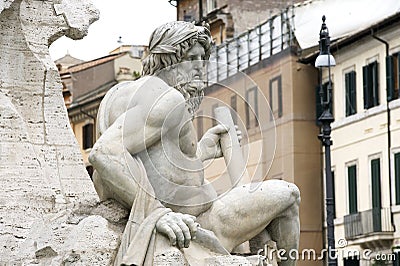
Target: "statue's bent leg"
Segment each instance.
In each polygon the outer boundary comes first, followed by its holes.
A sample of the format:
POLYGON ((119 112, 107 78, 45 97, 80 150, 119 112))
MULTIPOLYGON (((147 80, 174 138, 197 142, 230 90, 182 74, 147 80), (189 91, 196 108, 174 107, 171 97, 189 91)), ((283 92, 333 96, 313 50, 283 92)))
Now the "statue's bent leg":
MULTIPOLYGON (((251 192, 250 184, 234 188, 221 198, 215 201, 210 209, 198 217, 197 221, 205 228, 213 231, 219 239, 221 243, 226 249, 230 251, 238 245, 252 238, 267 228, 267 229, 273 240, 277 242, 278 247, 287 250, 298 247, 299 233, 299 222, 298 211, 300 199, 300 194, 298 189, 294 184, 279 180, 269 180, 261 183, 256 191, 251 192)), ((290 264, 281 264, 284 265, 292 265, 290 264)))

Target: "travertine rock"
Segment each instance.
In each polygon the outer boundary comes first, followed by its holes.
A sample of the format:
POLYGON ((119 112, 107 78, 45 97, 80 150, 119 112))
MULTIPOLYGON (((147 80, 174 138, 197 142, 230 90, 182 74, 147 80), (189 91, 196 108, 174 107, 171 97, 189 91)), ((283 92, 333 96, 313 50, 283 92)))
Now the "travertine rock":
POLYGON ((0 0, 0 183, 2 187, 0 194, 0 265, 20 263, 24 264, 37 263, 44 265, 58 265, 76 260, 82 264, 89 265, 93 262, 110 263, 118 243, 123 226, 119 223, 127 213, 117 206, 110 207, 110 203, 99 205, 96 193, 84 167, 77 143, 71 130, 62 95, 62 87, 56 66, 49 54, 48 46, 58 38, 64 35, 76 39, 86 35, 89 25, 97 19, 99 14, 90 1, 66 0, 0 0), (113 209, 114 217, 100 216, 106 213, 104 209, 113 209))

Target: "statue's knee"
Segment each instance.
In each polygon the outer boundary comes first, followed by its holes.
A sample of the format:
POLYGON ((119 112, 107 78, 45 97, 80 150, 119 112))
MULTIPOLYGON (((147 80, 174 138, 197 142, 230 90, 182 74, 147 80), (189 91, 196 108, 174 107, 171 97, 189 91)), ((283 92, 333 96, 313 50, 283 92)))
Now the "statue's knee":
POLYGON ((93 179, 93 184, 98 195, 101 201, 108 199, 108 195, 104 186, 101 175, 95 170, 92 177, 93 179))
POLYGON ((292 196, 294 199, 296 204, 299 205, 301 200, 300 191, 298 187, 294 184, 293 183, 289 183, 289 188, 290 186, 292 196))

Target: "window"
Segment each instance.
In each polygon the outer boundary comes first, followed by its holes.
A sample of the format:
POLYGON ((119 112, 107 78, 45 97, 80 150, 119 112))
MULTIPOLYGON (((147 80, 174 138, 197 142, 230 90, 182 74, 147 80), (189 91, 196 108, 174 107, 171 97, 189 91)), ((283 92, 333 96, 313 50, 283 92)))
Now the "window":
POLYGON ((352 165, 347 168, 348 172, 348 185, 349 205, 349 214, 353 214, 358 212, 357 201, 357 176, 356 165, 352 165))
POLYGON ((363 81, 364 103, 364 108, 367 109, 379 105, 379 92, 378 71, 378 63, 375 61, 363 67, 363 81))
POLYGON ((231 95, 230 102, 231 110, 231 114, 233 121, 236 126, 237 122, 237 96, 236 94, 232 96, 231 95))
POLYGON ((375 208, 381 208, 381 184, 380 180, 381 176, 380 169, 380 158, 375 159, 371 160, 371 176, 372 180, 371 184, 372 190, 372 207, 375 208))
POLYGON ((246 91, 246 103, 245 107, 246 121, 246 127, 247 129, 258 126, 258 104, 257 91, 257 87, 254 87, 246 91))
POLYGON ((82 130, 83 148, 84 150, 92 147, 94 143, 94 130, 93 123, 90 123, 83 126, 82 130))
POLYGON ((381 184, 380 180, 381 176, 380 169, 380 158, 375 159, 371 160, 371 179, 372 195, 372 218, 373 228, 374 232, 380 232, 382 228, 381 227, 381 184))
POLYGON ((271 122, 272 121, 274 117, 278 118, 282 117, 282 92, 281 75, 270 80, 269 84, 270 104, 270 105, 272 112, 273 117, 270 118, 271 122))
POLYGON ((217 7, 217 1, 215 0, 207 0, 207 13, 209 13, 216 9, 217 7))
POLYGON ((354 115, 357 111, 356 102, 356 71, 352 71, 345 74, 345 94, 346 100, 345 98, 346 104, 346 111, 345 109, 346 116, 354 115))
POLYGON ((400 152, 394 155, 394 175, 395 181, 396 199, 396 205, 400 205, 400 152))
POLYGON ((347 257, 349 258, 344 258, 343 260, 344 264, 342 265, 347 266, 359 266, 360 264, 359 258, 355 257, 347 257))
POLYGON ((190 22, 194 21, 194 19, 192 15, 191 14, 187 14, 185 9, 183 12, 183 20, 186 22, 190 22))
POLYGON ((387 90, 387 96, 389 101, 400 98, 399 90, 400 84, 400 52, 387 57, 386 58, 386 68, 387 90))

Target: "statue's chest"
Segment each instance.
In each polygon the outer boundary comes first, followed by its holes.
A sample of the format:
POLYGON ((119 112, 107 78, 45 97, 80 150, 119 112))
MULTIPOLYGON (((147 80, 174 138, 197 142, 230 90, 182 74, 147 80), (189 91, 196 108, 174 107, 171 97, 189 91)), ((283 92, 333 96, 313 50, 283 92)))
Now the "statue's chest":
POLYGON ((196 155, 197 147, 197 138, 196 134, 195 129, 191 120, 189 120, 184 123, 182 123, 178 133, 179 137, 179 147, 182 152, 183 153, 188 156, 193 157, 196 155))

